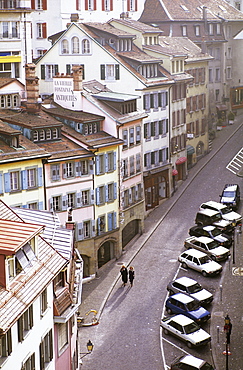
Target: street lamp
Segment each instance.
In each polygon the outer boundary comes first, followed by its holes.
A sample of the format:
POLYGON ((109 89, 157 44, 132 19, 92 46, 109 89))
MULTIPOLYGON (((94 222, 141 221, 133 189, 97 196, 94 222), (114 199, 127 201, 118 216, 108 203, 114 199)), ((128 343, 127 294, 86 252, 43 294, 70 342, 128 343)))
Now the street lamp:
POLYGON ((232 240, 233 244, 232 242, 233 246, 233 264, 235 264, 235 232, 236 222, 234 219, 232 222, 233 229, 232 240))
MULTIPOLYGON (((92 352, 94 346, 92 342, 90 340, 88 341, 86 347, 87 345, 87 351, 89 352, 81 353, 80 354, 80 360, 84 357, 92 352)), ((82 364, 82 361, 81 362, 82 364)))

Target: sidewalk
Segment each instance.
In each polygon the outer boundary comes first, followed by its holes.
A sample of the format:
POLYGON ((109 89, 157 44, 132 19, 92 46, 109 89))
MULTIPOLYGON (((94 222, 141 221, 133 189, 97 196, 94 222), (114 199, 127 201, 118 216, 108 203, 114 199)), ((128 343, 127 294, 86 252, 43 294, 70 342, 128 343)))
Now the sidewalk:
MULTIPOLYGON (((200 160, 189 172, 188 177, 182 184, 172 197, 153 210, 145 220, 144 225, 144 232, 135 242, 133 241, 128 245, 120 258, 113 262, 97 277, 89 282, 83 283, 82 298, 82 303, 79 311, 81 316, 85 316, 85 313, 91 310, 98 310, 97 318, 100 319, 105 304, 111 293, 113 288, 120 277, 120 268, 122 264, 129 265, 147 241, 177 200, 190 184, 193 179, 197 174, 220 149, 224 145, 225 141, 231 137, 239 128, 243 123, 243 115, 237 116, 236 121, 233 125, 229 125, 225 127, 219 132, 217 132, 216 137, 213 142, 211 152, 200 160)), ((222 338, 217 338, 223 334, 218 332, 217 325, 221 328, 223 324, 222 315, 224 318, 225 312, 224 303, 227 297, 228 302, 232 301, 226 296, 226 289, 222 288, 222 305, 213 307, 212 319, 212 323, 213 329, 211 335, 213 336, 212 342, 216 344, 213 347, 213 355, 217 358, 222 349, 218 343, 222 343, 222 338)), ((86 345, 89 331, 93 327, 85 328, 85 333, 80 328, 79 339, 80 348, 82 352, 86 349, 86 345)), ((229 279, 232 274, 228 267, 227 273, 225 273, 225 279, 229 279)), ((229 293, 233 290, 228 283, 229 293)), ((222 370, 225 366, 221 367, 217 367, 217 370, 222 370)), ((231 368, 231 370, 240 370, 240 368, 231 368)), ((232 316, 231 309, 228 314, 232 316)), ((224 355, 222 355, 223 360, 225 361, 224 355)), ((242 267, 243 265, 243 256, 242 258, 242 267)))

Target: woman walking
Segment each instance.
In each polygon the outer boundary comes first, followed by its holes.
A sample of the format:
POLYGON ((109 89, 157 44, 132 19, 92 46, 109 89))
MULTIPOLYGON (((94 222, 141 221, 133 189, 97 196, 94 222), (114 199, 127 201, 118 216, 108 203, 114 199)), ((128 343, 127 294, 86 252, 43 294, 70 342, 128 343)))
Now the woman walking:
POLYGON ((128 271, 126 267, 124 266, 126 265, 123 265, 120 270, 120 271, 122 278, 123 283, 122 285, 124 288, 127 283, 128 279, 128 271))
POLYGON ((133 267, 131 266, 130 265, 129 274, 129 279, 131 287, 133 286, 133 281, 135 277, 135 272, 133 267))

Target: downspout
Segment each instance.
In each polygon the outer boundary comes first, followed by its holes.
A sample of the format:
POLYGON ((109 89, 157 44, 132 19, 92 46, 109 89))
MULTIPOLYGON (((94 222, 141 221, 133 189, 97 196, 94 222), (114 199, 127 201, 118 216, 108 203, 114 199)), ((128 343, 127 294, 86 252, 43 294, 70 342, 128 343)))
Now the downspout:
POLYGON ((45 165, 47 162, 47 161, 45 158, 42 162, 43 166, 43 179, 44 195, 44 210, 47 210, 47 201, 46 188, 46 184, 45 169, 45 165))

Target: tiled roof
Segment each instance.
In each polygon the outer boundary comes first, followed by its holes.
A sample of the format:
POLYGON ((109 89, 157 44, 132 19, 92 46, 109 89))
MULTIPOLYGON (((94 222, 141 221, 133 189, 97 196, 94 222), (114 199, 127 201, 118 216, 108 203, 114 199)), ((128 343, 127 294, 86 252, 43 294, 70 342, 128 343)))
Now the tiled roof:
POLYGON ((154 34, 158 33, 159 34, 163 34, 163 32, 157 27, 151 26, 141 22, 128 18, 124 18, 126 19, 112 19, 106 23, 109 23, 113 21, 114 21, 126 26, 130 27, 143 33, 150 33, 154 34))
POLYGON ((54 117, 58 117, 71 119, 81 123, 97 122, 99 120, 104 120, 105 118, 104 116, 96 115, 98 114, 93 114, 88 112, 80 111, 75 111, 61 107, 60 105, 53 103, 50 107, 46 108, 47 107, 43 106, 43 111, 54 117))
POLYGON ((5 87, 7 85, 13 83, 11 82, 16 82, 24 87, 24 84, 23 84, 18 80, 15 78, 7 78, 1 77, 0 80, 0 88, 5 87))
POLYGON ((112 26, 108 23, 90 22, 85 22, 85 25, 89 28, 93 29, 95 33, 95 30, 101 31, 113 36, 125 38, 132 38, 136 35, 132 35, 132 34, 114 27, 112 26))
POLYGON ((57 214, 49 211, 37 210, 21 208, 13 208, 14 212, 25 222, 30 223, 34 221, 39 225, 44 225, 44 230, 41 236, 58 251, 65 259, 70 260, 72 251, 73 240, 73 236, 72 231, 62 227, 59 219, 57 214))
POLYGON ((16 111, 8 110, 3 109, 5 110, 0 110, 0 118, 2 121, 11 123, 15 124, 19 124, 23 127, 31 128, 35 129, 45 127, 61 127, 62 123, 58 122, 58 121, 47 114, 42 110, 39 111, 38 114, 32 114, 25 111, 20 110, 16 111))

